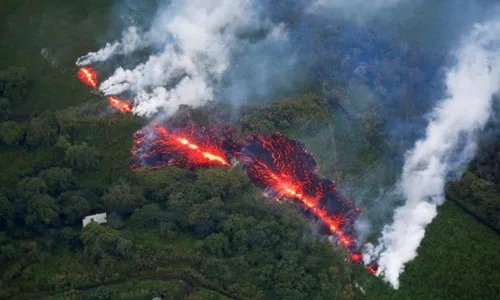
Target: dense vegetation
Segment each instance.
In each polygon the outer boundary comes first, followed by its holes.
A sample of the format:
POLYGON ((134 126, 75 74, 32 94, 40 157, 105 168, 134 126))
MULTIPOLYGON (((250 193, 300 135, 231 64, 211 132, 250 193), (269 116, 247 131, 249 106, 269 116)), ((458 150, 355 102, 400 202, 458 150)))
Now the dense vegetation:
MULTIPOLYGON (((94 26, 105 17, 109 4, 105 1, 63 3, 53 0, 46 3, 7 0, 0 19, 4 20, 0 42, 0 249, 0 298, 99 299, 131 298, 202 299, 246 298, 259 299, 350 299, 361 298, 392 299, 492 299, 500 294, 498 269, 500 240, 495 233, 466 214, 452 203, 445 204, 425 237, 418 259, 408 265, 399 291, 393 290, 359 266, 344 262, 345 254, 316 232, 292 203, 279 204, 265 198, 251 186, 240 168, 187 171, 173 167, 152 171, 145 168, 132 173, 129 167, 133 133, 142 126, 142 120, 129 115, 111 113, 100 98, 91 94, 67 77, 74 73, 73 59, 90 47, 81 43, 100 29, 94 26), (108 223, 104 226, 92 224, 82 229, 82 216, 107 211, 108 223), (40 54, 44 39, 50 39, 52 47, 65 47, 62 52, 40 54), (39 28, 41 34, 27 44, 26 39, 32 36, 32 28, 39 28), (72 29, 53 31, 54 22, 72 29), (19 21, 33 16, 30 23, 18 27, 19 21), (51 17, 37 19, 40 9, 51 17), (72 39, 73 43, 66 45, 63 41, 72 39)), ((336 179, 339 184, 370 180, 383 173, 377 166, 386 149, 381 140, 382 128, 378 117, 385 112, 366 109, 363 114, 351 115, 347 106, 350 94, 344 91, 332 103, 312 93, 289 99, 246 107, 236 122, 224 106, 213 105, 200 109, 182 108, 172 121, 206 123, 215 119, 231 122, 238 134, 273 132, 279 130, 304 142, 310 151, 318 157, 321 174, 336 179)), ((447 194, 498 229, 499 199, 498 144, 484 142, 480 153, 460 182, 450 184, 447 194)), ((349 90, 363 89, 362 83, 349 90)))

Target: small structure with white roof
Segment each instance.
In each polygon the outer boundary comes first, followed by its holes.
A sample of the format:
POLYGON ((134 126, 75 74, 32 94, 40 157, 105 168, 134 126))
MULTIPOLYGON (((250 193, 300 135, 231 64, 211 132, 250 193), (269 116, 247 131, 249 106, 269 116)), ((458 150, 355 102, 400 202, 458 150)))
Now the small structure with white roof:
POLYGON ((89 223, 94 222, 99 224, 103 224, 107 222, 107 213, 100 213, 102 214, 97 214, 86 216, 83 220, 83 227, 87 226, 89 223))

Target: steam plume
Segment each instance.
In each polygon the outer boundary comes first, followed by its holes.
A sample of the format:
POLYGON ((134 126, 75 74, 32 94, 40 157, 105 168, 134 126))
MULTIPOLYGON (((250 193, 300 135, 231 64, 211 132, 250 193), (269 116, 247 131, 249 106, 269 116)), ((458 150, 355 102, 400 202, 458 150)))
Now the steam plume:
POLYGON ((114 55, 127 55, 141 48, 150 47, 157 50, 144 61, 132 68, 118 67, 110 78, 104 81, 99 88, 106 96, 126 92, 134 95, 134 113, 145 116, 149 116, 161 111, 167 115, 174 113, 180 104, 198 106, 214 99, 216 91, 235 55, 256 43, 270 41, 274 44, 286 39, 283 28, 265 21, 250 0, 178 1, 173 0, 160 10, 150 29, 140 37, 136 28, 129 28, 123 35, 122 41, 109 44, 97 52, 90 53, 78 59, 77 64, 82 65, 103 61, 114 55), (261 35, 257 41, 251 41, 245 37, 256 33, 261 35))
POLYGON ((112 43, 108 43, 102 48, 96 52, 91 52, 77 59, 76 64, 80 66, 88 65, 97 62, 105 61, 114 55, 118 54, 127 55, 138 49, 138 48, 147 44, 147 42, 139 36, 138 31, 136 27, 129 27, 122 35, 122 39, 120 42, 116 41, 112 43))
POLYGON ((456 55, 457 65, 447 72, 446 83, 448 98, 441 101, 431 114, 425 137, 417 142, 406 158, 398 188, 407 203, 395 210, 393 222, 384 228, 378 246, 368 245, 364 259, 369 262, 372 257, 378 257, 379 273, 397 289, 399 285, 399 275, 403 272, 405 264, 416 257, 418 247, 424 236, 425 228, 437 214, 437 207, 444 202, 444 184, 449 177, 458 175, 473 156, 476 148, 476 135, 485 125, 490 115, 493 96, 500 90, 500 19, 475 26, 470 36, 465 40, 456 55))

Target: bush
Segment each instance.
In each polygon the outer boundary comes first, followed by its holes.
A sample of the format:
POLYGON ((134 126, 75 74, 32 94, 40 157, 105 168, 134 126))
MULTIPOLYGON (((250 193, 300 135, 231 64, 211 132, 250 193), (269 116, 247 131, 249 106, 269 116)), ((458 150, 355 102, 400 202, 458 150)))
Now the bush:
POLYGON ((5 98, 0 98, 0 120, 8 120, 11 114, 11 104, 9 100, 5 98))
POLYGON ((47 185, 48 189, 48 192, 54 196, 71 189, 75 187, 76 183, 76 179, 73 175, 71 169, 55 167, 42 171, 39 175, 47 185))
POLYGON ((142 205, 145 201, 140 190, 137 188, 131 188, 129 185, 123 184, 112 186, 103 196, 104 203, 108 212, 115 212, 123 216, 129 216, 134 210, 136 208, 142 205))
POLYGON ((165 221, 166 215, 163 211, 161 207, 156 204, 148 204, 143 207, 135 210, 132 216, 132 219, 134 223, 138 224, 143 227, 157 227, 160 222, 165 221))
POLYGON ((6 226, 11 227, 13 224, 13 208, 12 204, 6 197, 1 194, 0 195, 0 227, 6 226))
POLYGON ((20 124, 12 121, 8 121, 3 123, 0 125, 0 137, 3 143, 7 145, 8 146, 14 147, 20 145, 24 139, 25 131, 24 127, 20 124))
POLYGON ((59 135, 59 127, 57 119, 54 113, 47 112, 42 114, 42 115, 31 120, 30 125, 27 132, 26 141, 27 145, 35 147, 36 146, 51 146, 55 144, 59 135))
POLYGON ((28 93, 31 86, 31 81, 25 74, 25 69, 18 67, 9 67, 9 68, 0 72, 0 96, 9 99, 13 105, 17 105, 21 103, 25 98, 28 93))
POLYGON ((83 242, 85 255, 94 262, 97 263, 102 259, 110 256, 121 259, 130 258, 132 254, 132 242, 129 240, 122 237, 119 232, 111 228, 94 223, 91 223, 83 229, 81 237, 83 242))
POLYGON ((91 206, 89 202, 82 194, 78 192, 79 193, 65 193, 58 198, 58 199, 62 206, 62 212, 65 217, 65 223, 69 225, 73 225, 81 222, 82 218, 89 214, 91 211, 91 206))
POLYGON ((39 232, 48 226, 57 226, 60 224, 59 217, 60 207, 57 205, 56 200, 48 195, 39 195, 28 201, 27 210, 25 219, 26 225, 38 231, 39 232))
POLYGON ((229 252, 229 242, 228 238, 225 234, 221 233, 217 233, 209 236, 203 241, 203 247, 207 250, 212 254, 219 256, 221 256, 229 252))
POLYGON ((176 230, 175 232, 175 227, 172 223, 168 222, 161 222, 159 225, 160 231, 160 235, 168 239, 172 239, 176 237, 177 235, 176 230))
POLYGON ((83 144, 69 146, 69 147, 65 152, 65 157, 66 161, 70 164, 73 169, 77 171, 85 171, 94 170, 98 168, 99 164, 98 154, 97 150, 93 147, 87 145, 86 143, 81 143, 83 144))

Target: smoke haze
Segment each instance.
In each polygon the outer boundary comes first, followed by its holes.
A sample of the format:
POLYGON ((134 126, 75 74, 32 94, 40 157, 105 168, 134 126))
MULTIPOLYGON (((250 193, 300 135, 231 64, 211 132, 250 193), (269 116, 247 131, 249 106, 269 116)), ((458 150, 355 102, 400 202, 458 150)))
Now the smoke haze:
POLYGON ((378 247, 368 246, 367 256, 373 255, 378 256, 379 273, 397 289, 399 285, 398 276, 403 272, 405 264, 416 257, 418 247, 425 234, 425 228, 437 214, 437 207, 444 202, 444 186, 447 179, 458 176, 468 162, 472 159, 476 149, 476 139, 478 131, 483 129, 490 115, 493 96, 500 90, 500 21, 494 21, 476 26, 471 34, 463 43, 456 55, 457 65, 447 72, 446 83, 448 97, 440 102, 431 114, 425 137, 417 142, 406 158, 398 190, 406 201, 404 205, 395 210, 393 224, 384 227, 378 247))
POLYGON ((209 1, 195 0, 197 1, 175 1, 160 8, 149 30, 139 34, 136 27, 128 28, 124 33, 121 41, 108 44, 99 51, 90 53, 76 60, 78 65, 86 65, 106 60, 115 55, 127 55, 137 50, 147 47, 157 49, 143 62, 131 68, 118 67, 111 76, 103 82, 99 88, 106 95, 113 95, 128 92, 134 94, 134 113, 143 116, 150 116, 160 111, 166 116, 172 115, 180 104, 199 106, 215 99, 215 93, 231 64, 234 55, 257 46, 253 44, 270 44, 274 47, 279 47, 287 38, 282 26, 266 22, 252 6, 251 1, 245 0, 231 1, 227 0, 209 1), (256 34, 260 35, 254 43, 244 35, 252 36, 256 34))

